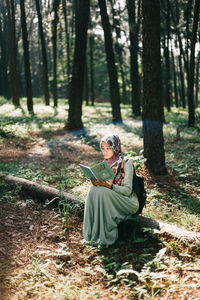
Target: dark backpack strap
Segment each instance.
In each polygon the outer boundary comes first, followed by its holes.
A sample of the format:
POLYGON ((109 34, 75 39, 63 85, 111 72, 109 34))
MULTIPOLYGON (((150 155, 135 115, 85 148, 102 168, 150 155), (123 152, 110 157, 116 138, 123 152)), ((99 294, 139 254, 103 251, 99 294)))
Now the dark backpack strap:
POLYGON ((125 159, 123 159, 120 166, 120 171, 122 178, 121 184, 123 184, 125 175, 125 161, 126 163, 125 159))

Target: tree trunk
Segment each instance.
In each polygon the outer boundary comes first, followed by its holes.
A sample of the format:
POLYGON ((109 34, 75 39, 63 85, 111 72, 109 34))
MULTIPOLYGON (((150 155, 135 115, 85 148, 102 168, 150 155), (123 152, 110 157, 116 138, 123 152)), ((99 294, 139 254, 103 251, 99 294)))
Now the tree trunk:
POLYGON ((117 72, 116 68, 115 61, 113 46, 113 42, 111 32, 111 27, 109 21, 106 4, 105 0, 98 0, 99 5, 100 9, 101 19, 104 32, 105 46, 107 61, 108 70, 110 87, 110 91, 111 101, 112 111, 113 121, 121 121, 120 101, 120 97, 118 81, 117 72))
POLYGON ((140 89, 139 77, 138 66, 138 24, 136 23, 135 12, 135 0, 127 0, 128 17, 129 21, 129 29, 130 49, 130 65, 131 71, 130 69, 131 77, 131 84, 132 88, 131 91, 132 107, 132 111, 133 115, 137 116, 141 114, 140 103, 140 98, 141 96, 140 89))
POLYGON ((196 71, 196 86, 195 101, 195 105, 197 109, 198 106, 198 102, 199 86, 199 77, 200 61, 200 52, 199 50, 199 54, 197 58, 196 71))
POLYGON ((70 38, 68 26, 67 13, 67 7, 66 0, 62 0, 62 4, 64 19, 65 27, 66 43, 67 59, 67 97, 68 99, 69 85, 71 71, 70 68, 70 38))
POLYGON ((126 83, 125 76, 124 67, 123 50, 122 45, 120 45, 119 41, 121 38, 121 34, 120 23, 116 13, 116 11, 113 4, 113 0, 109 0, 109 1, 111 5, 112 13, 113 25, 113 29, 114 29, 116 34, 115 49, 116 55, 117 53, 119 68, 121 77, 122 85, 122 95, 121 99, 123 104, 127 103, 126 83))
POLYGON ((171 107, 171 103, 170 88, 170 65, 169 50, 170 32, 170 9, 169 0, 167 0, 167 7, 166 22, 167 34, 166 45, 164 45, 165 60, 166 70, 165 84, 166 88, 165 92, 166 92, 165 98, 166 100, 166 106, 168 111, 170 111, 171 107))
POLYGON ((39 32, 41 43, 42 52, 43 70, 43 88, 45 104, 47 105, 51 104, 49 102, 49 97, 48 80, 48 68, 47 57, 45 41, 44 34, 43 30, 42 17, 40 10, 40 5, 39 0, 35 0, 37 13, 38 19, 39 32))
POLYGON ((24 59, 25 77, 26 92, 27 98, 27 103, 28 111, 31 113, 33 113, 33 109, 32 90, 31 76, 30 67, 29 46, 27 29, 26 20, 25 4, 25 0, 20 0, 21 19, 22 32, 23 40, 24 59))
POLYGON ((171 48, 172 61, 173 75, 174 89, 175 105, 177 107, 179 107, 178 93, 177 88, 177 77, 176 73, 175 60, 173 52, 173 48, 171 48))
POLYGON ((164 120, 163 106, 161 96, 161 72, 160 49, 160 9, 159 0, 142 0, 142 31, 143 51, 142 55, 143 67, 143 113, 142 117, 143 119, 144 153, 147 167, 155 174, 166 174, 167 172, 165 164, 164 141, 163 134, 163 118, 164 120))
POLYGON ((186 107, 185 92, 184 76, 182 63, 182 59, 183 59, 185 66, 186 70, 187 68, 187 61, 186 61, 183 49, 182 42, 180 34, 178 27, 179 21, 180 16, 178 8, 178 4, 176 0, 175 1, 175 17, 172 9, 170 10, 172 18, 174 25, 174 27, 176 31, 176 35, 178 39, 180 53, 178 56, 180 73, 181 89, 181 99, 182 107, 184 108, 186 107))
POLYGON ((86 101, 86 105, 89 105, 89 83, 88 68, 88 61, 87 54, 86 54, 85 69, 84 85, 84 100, 86 101))
POLYGON ((54 188, 39 184, 28 180, 10 175, 3 176, 0 172, 0 179, 5 181, 7 183, 12 186, 21 187, 21 192, 22 192, 26 195, 33 197, 33 199, 39 200, 40 202, 45 203, 46 200, 52 201, 54 198, 54 205, 57 205, 60 199, 64 198, 69 201, 73 203, 81 203, 81 200, 77 197, 76 197, 71 194, 58 190, 54 188))
POLYGON ((191 38, 190 53, 190 62, 189 66, 188 83, 188 114, 189 112, 188 119, 188 125, 190 126, 194 126, 195 124, 195 118, 194 99, 194 81, 195 55, 195 46, 197 39, 197 32, 200 10, 200 2, 199 0, 195 0, 194 15, 193 25, 191 38))
MULTIPOLYGON (((34 199, 38 200, 44 204, 49 204, 57 208, 59 201, 67 201, 77 206, 77 210, 83 211, 84 207, 84 201, 81 199, 69 193, 64 192, 48 186, 38 184, 34 182, 21 178, 15 177, 11 175, 4 175, 0 174, 0 179, 11 186, 20 187, 20 191, 24 193, 25 195, 30 196, 34 199), (48 200, 48 203, 45 201, 48 200)), ((149 228, 156 229, 157 232, 162 233, 166 233, 176 238, 191 242, 196 242, 199 246, 200 242, 200 234, 193 232, 165 223, 141 216, 138 216, 135 222, 137 227, 144 228, 149 228)))
POLYGON ((186 42, 185 49, 186 64, 187 65, 186 69, 186 73, 188 81, 188 86, 189 84, 189 52, 190 44, 189 46, 190 34, 190 19, 193 18, 192 13, 191 15, 192 9, 192 8, 194 0, 187 0, 187 3, 186 8, 184 12, 184 18, 186 26, 185 34, 185 38, 186 42))
POLYGON ((54 107, 57 107, 58 103, 57 88, 57 32, 58 16, 58 12, 60 1, 61 0, 54 0, 53 5, 54 18, 53 21, 53 32, 52 36, 53 50, 53 91, 54 107))
POLYGON ((182 55, 180 54, 178 55, 179 63, 180 73, 181 89, 181 97, 182 107, 184 108, 186 107, 185 94, 185 90, 184 77, 182 63, 182 55))
POLYGON ((0 17, 0 40, 1 60, 1 71, 0 69, 2 81, 1 87, 2 89, 2 95, 8 99, 10 98, 10 86, 8 74, 8 64, 9 66, 8 59, 8 33, 7 22, 6 7, 5 2, 0 2, 0 7, 2 14, 2 20, 0 17))
MULTIPOLYGON (((94 39, 93 34, 94 33, 90 32, 89 39, 89 49, 90 65, 90 84, 91 100, 91 105, 94 106, 95 93, 94 88, 94 58, 93 51, 94 39)), ((90 23, 90 31, 92 31, 92 26, 90 23)))
POLYGON ((16 106, 20 106, 19 99, 19 83, 17 71, 17 49, 16 38, 15 19, 15 13, 13 0, 7 0, 8 23, 9 29, 9 43, 10 63, 10 74, 12 95, 13 104, 16 106))
POLYGON ((75 42, 74 59, 73 64, 72 79, 70 84, 69 95, 69 103, 68 122, 66 125, 67 128, 71 130, 82 128, 83 126, 81 118, 82 118, 82 104, 83 98, 84 76, 86 56, 87 38, 87 33, 89 17, 89 8, 90 0, 76 0, 75 3, 76 4, 75 9, 75 42))

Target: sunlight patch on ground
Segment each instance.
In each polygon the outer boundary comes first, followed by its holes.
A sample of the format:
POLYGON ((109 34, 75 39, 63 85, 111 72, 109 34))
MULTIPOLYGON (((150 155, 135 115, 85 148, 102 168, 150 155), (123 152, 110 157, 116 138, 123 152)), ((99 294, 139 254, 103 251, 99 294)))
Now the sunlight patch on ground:
POLYGON ((82 185, 78 185, 74 187, 73 186, 72 192, 80 197, 81 197, 81 199, 85 200, 87 196, 89 189, 91 185, 90 181, 89 180, 85 180, 84 183, 80 184, 82 185))

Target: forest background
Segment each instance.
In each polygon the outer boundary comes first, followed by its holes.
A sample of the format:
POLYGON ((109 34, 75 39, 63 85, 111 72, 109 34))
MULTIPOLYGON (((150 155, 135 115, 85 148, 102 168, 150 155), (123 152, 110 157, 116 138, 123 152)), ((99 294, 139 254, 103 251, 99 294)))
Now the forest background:
POLYGON ((29 195, 22 194, 21 187, 12 190, 3 178, 8 174, 51 186, 84 199, 90 186, 78 169, 78 162, 94 164, 102 158, 98 151, 98 142, 105 132, 119 132, 126 155, 133 156, 138 172, 144 176, 148 197, 144 215, 155 220, 161 220, 194 233, 199 231, 199 118, 199 67, 200 61, 199 18, 200 4, 198 0, 181 1, 177 0, 152 1, 84 0, 67 1, 63 0, 36 1, 22 0, 5 0, 0 2, 0 163, 1 177, 0 224, 1 232, 0 261, 2 298, 33 299, 94 299, 101 297, 106 299, 121 298, 169 299, 185 297, 191 299, 199 299, 199 270, 196 266, 200 260, 198 239, 192 243, 169 234, 154 233, 149 230, 139 232, 136 238, 118 242, 113 248, 113 255, 106 249, 86 249, 80 246, 82 219, 81 209, 68 203, 60 205, 55 209, 49 209, 48 203, 36 204, 29 195))

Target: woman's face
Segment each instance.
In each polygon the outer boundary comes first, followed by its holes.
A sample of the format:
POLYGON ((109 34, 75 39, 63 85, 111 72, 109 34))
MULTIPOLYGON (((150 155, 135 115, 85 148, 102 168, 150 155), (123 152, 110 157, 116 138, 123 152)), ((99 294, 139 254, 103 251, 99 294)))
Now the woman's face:
POLYGON ((101 145, 101 150, 105 159, 110 159, 114 154, 114 153, 111 146, 107 143, 106 142, 102 142, 101 145))

